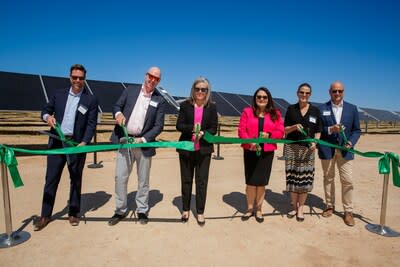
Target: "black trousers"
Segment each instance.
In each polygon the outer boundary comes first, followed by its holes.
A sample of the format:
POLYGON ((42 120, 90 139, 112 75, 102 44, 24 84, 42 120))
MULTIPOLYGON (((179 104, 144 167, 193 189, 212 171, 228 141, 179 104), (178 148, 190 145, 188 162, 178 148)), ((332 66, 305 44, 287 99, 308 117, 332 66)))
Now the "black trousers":
MULTIPOLYGON (((67 155, 49 155, 47 158, 47 166, 44 190, 43 196, 41 216, 46 217, 51 217, 58 187, 64 166, 67 162, 67 155)), ((68 164, 68 168, 70 175, 70 191, 68 208, 69 206, 68 215, 71 216, 76 216, 80 211, 82 176, 83 170, 85 163, 86 155, 84 152, 79 154, 72 154, 68 155, 70 163, 68 164)), ((52 148, 62 147, 61 142, 59 144, 55 144, 52 148)))
POLYGON ((211 153, 207 154, 202 154, 198 151, 193 152, 183 153, 179 154, 181 177, 181 189, 182 197, 183 211, 190 211, 190 206, 191 196, 193 180, 195 174, 196 196, 196 208, 197 214, 203 214, 204 212, 206 200, 209 171, 211 157, 211 153))

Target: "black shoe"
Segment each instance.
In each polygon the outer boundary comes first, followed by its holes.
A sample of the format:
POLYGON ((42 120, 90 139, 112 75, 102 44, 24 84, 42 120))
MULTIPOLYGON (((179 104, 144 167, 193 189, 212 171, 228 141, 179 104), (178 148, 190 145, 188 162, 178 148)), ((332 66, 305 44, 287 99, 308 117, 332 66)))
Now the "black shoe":
POLYGON ((183 214, 181 218, 181 221, 184 223, 188 222, 189 218, 189 213, 185 214, 183 214))
POLYGON ((259 223, 263 223, 264 222, 264 218, 263 217, 259 217, 255 216, 256 221, 259 223))
POLYGON ((198 214, 197 221, 198 225, 200 226, 204 226, 205 224, 205 219, 203 215, 203 220, 199 220, 199 216, 198 214))
POLYGON ((144 213, 138 213, 137 216, 138 214, 138 219, 141 224, 147 224, 148 222, 148 216, 144 213))
POLYGON ((296 220, 299 222, 303 222, 304 221, 304 217, 299 217, 296 213, 296 220))
POLYGON ((123 214, 114 214, 109 221, 108 224, 110 226, 116 225, 118 223, 127 216, 127 213, 123 214))
POLYGON ((287 213, 287 218, 291 219, 295 217, 297 214, 298 213, 294 210, 290 211, 292 212, 287 213))
POLYGON ((248 219, 254 215, 252 211, 251 210, 247 210, 245 214, 241 216, 241 220, 244 221, 250 220, 248 219))

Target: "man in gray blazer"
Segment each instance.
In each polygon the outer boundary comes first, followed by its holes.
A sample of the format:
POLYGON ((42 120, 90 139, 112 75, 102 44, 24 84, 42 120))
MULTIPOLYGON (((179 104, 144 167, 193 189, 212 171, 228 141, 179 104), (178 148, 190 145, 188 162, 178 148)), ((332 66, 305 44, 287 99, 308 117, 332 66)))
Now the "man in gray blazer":
MULTIPOLYGON (((145 75, 144 83, 139 90, 131 86, 124 90, 117 102, 113 107, 113 114, 116 120, 116 124, 110 140, 114 143, 127 143, 122 126, 126 126, 129 137, 133 138, 135 143, 152 142, 160 134, 163 129, 164 121, 164 111, 166 103, 162 96, 155 89, 161 78, 161 70, 157 67, 151 67, 145 75)), ((149 179, 151 163, 151 159, 156 153, 154 148, 128 148, 117 151, 116 169, 115 176, 115 194, 116 206, 115 213, 107 224, 114 225, 127 216, 128 212, 127 205, 127 188, 129 177, 133 167, 134 162, 136 161, 138 181, 138 189, 136 195, 137 215, 141 224, 145 224, 148 222, 149 198, 149 179)))

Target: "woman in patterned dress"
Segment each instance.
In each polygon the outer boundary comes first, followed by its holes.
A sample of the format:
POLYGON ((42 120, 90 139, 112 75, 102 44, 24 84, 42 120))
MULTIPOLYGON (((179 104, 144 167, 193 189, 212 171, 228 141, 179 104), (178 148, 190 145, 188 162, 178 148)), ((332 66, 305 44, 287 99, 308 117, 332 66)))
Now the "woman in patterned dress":
MULTIPOLYGON (((297 142, 299 143, 284 144, 285 167, 286 175, 286 189, 291 195, 292 210, 287 215, 288 219, 296 216, 297 221, 301 222, 305 220, 303 210, 307 195, 312 190, 315 170, 314 166, 316 143, 297 142)), ((311 86, 307 83, 303 83, 297 88, 298 103, 289 106, 286 113, 284 122, 285 128, 286 139, 295 141, 307 138, 319 138, 322 126, 319 109, 308 102, 312 91, 311 86)))

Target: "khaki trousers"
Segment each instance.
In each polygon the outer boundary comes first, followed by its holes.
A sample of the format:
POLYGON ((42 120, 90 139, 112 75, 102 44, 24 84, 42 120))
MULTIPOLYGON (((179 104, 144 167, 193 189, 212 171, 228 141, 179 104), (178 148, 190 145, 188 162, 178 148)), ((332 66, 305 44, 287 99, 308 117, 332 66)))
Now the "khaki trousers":
POLYGON ((323 171, 324 183, 325 199, 327 207, 331 207, 335 206, 335 164, 336 164, 339 171, 339 175, 342 188, 342 202, 344 211, 349 212, 353 212, 353 181, 352 174, 353 160, 346 160, 342 157, 341 150, 335 149, 335 154, 333 158, 329 160, 321 160, 322 167, 323 171))

